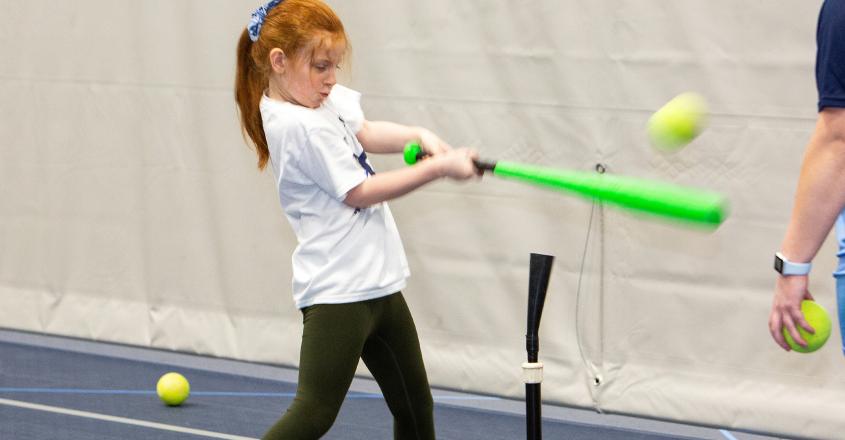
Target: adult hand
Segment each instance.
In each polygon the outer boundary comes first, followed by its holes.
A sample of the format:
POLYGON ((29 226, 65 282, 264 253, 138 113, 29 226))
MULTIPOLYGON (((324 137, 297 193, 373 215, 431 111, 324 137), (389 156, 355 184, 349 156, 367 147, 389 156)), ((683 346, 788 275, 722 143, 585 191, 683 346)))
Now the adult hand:
POLYGON ((808 289, 808 275, 779 276, 776 283, 772 308, 769 320, 769 330, 775 342, 787 351, 791 350, 781 330, 785 327, 795 342, 802 346, 806 346, 806 342, 801 337, 798 329, 798 325, 813 334, 814 330, 805 319, 801 310, 801 300, 814 300, 808 289))

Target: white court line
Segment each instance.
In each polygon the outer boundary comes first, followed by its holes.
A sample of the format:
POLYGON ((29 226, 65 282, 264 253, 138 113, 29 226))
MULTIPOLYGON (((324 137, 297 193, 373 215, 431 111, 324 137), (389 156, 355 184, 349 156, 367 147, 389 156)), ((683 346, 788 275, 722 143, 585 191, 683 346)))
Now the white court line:
POLYGON ((57 407, 0 398, 0 405, 4 405, 40 411, 56 413, 66 415, 88 418, 149 428, 221 439, 232 440, 258 440, 253 438, 214 432, 146 421, 106 415, 57 407))
POLYGON ((719 431, 726 439, 731 440, 737 440, 735 436, 732 435, 729 431, 722 429, 719 430, 719 431))

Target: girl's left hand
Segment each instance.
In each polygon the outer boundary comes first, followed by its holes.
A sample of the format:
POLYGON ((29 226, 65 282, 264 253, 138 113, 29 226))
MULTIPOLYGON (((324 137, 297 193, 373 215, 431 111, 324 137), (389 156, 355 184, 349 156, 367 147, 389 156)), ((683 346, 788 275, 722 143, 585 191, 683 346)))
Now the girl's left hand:
POLYGON ((433 156, 453 150, 452 146, 441 139, 431 131, 424 129, 420 135, 420 145, 424 152, 433 156))

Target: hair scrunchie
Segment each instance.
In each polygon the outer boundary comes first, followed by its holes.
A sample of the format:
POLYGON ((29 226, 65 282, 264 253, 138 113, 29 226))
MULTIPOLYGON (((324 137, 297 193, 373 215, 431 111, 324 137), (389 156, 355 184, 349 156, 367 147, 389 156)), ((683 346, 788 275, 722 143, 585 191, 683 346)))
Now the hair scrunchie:
POLYGON ((247 28, 250 39, 254 42, 258 40, 261 28, 267 15, 271 9, 279 4, 284 0, 270 0, 267 4, 259 7, 252 13, 250 22, 247 28))

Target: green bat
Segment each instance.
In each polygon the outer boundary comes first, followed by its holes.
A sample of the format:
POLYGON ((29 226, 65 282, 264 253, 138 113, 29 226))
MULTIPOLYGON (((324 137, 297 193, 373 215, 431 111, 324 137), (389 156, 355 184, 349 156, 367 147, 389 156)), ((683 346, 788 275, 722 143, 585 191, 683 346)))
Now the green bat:
MULTIPOLYGON (((490 171, 496 176, 514 179, 559 190, 572 192, 590 198, 599 200, 626 208, 675 219, 684 220, 709 225, 720 225, 728 216, 728 204, 725 198, 718 193, 649 180, 587 172, 553 169, 503 161, 487 162, 476 160, 475 165, 479 170, 490 171)), ((405 162, 410 166, 426 156, 418 143, 412 142, 407 144, 404 153, 405 162)))

